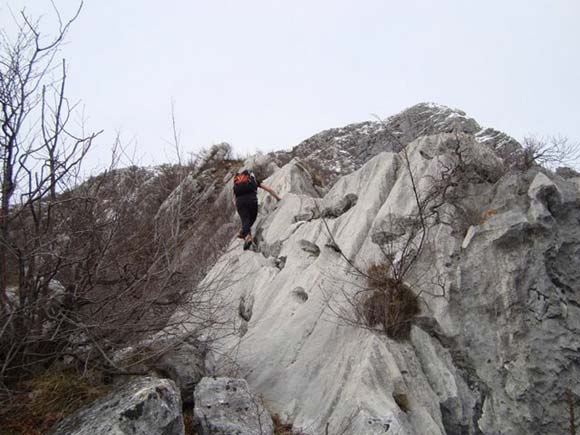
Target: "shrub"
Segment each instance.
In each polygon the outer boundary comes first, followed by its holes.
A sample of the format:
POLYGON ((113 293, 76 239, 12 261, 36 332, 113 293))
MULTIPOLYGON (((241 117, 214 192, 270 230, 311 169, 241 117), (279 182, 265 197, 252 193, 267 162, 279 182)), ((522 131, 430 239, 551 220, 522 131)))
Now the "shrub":
POLYGON ((326 189, 332 182, 336 175, 334 172, 326 168, 315 160, 311 159, 312 160, 301 160, 300 163, 308 173, 312 180, 312 184, 316 187, 323 189, 326 189))
POLYGON ((303 435, 303 431, 296 432, 293 427, 292 423, 283 423, 282 418, 277 414, 273 414, 272 418, 274 426, 274 435, 303 435))
POLYGON ((372 264, 367 271, 367 284, 369 288, 370 294, 365 294, 362 300, 362 316, 366 325, 370 327, 380 326, 389 337, 395 339, 408 339, 413 318, 420 312, 418 300, 412 290, 402 282, 394 279, 389 274, 389 267, 385 264, 372 264))
POLYGON ((196 424, 193 409, 187 409, 183 411, 184 430, 184 434, 187 435, 197 435, 196 424))

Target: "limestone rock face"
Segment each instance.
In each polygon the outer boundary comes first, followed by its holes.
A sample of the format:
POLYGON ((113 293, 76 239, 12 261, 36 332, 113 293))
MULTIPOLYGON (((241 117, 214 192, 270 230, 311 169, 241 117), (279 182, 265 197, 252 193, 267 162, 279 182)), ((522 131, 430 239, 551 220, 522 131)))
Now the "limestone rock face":
POLYGON ((54 430, 53 435, 160 435, 184 435, 184 429, 181 411, 182 406, 179 392, 172 381, 168 380, 149 378, 140 378, 131 382, 121 389, 100 400, 60 422, 54 430))
POLYGON ((410 141, 404 152, 391 147, 353 165, 353 171, 337 178, 324 197, 311 185, 312 177, 294 161, 278 170, 265 182, 283 193, 281 204, 264 203, 254 230, 259 236, 259 252, 244 251, 235 241, 205 280, 212 283, 227 275, 230 283, 224 290, 223 318, 244 326, 239 337, 223 339, 215 357, 216 372, 233 361, 250 386, 285 420, 309 434, 333 433, 356 434, 464 434, 507 435, 568 433, 567 390, 578 410, 580 351, 580 204, 577 184, 536 167, 525 171, 512 169, 498 148, 505 137, 497 135, 482 140, 478 124, 463 114, 428 106, 415 107, 415 130, 424 116, 424 131, 404 129, 412 114, 396 118, 399 134, 410 141), (364 273, 372 265, 391 263, 420 301, 420 314, 413 319, 409 338, 397 341, 363 324, 354 300, 369 287, 364 273))
POLYGON ((195 389, 195 404, 194 415, 201 435, 273 435, 273 425, 271 416, 263 406, 259 398, 251 392, 246 381, 242 379, 222 378, 204 378, 195 389))

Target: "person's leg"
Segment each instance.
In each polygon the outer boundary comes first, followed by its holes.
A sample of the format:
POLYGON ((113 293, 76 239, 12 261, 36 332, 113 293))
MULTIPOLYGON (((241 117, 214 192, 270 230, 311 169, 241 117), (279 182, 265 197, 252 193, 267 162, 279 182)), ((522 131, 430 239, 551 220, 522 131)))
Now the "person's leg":
POLYGON ((251 228, 255 221, 257 217, 258 205, 257 201, 249 201, 246 205, 245 209, 245 213, 247 213, 247 220, 245 223, 246 226, 244 230, 245 237, 244 238, 244 244, 243 249, 245 250, 249 249, 253 242, 253 239, 251 233, 251 228), (247 231, 245 230, 247 226, 247 231))
POLYGON ((251 235, 251 228, 255 222, 257 218, 258 210, 258 203, 257 201, 248 206, 249 217, 250 233, 251 235))
POLYGON ((241 201, 237 203, 237 210, 241 220, 242 224, 242 228, 240 234, 241 238, 245 238, 251 231, 251 226, 253 222, 251 222, 251 216, 249 208, 247 203, 241 201))

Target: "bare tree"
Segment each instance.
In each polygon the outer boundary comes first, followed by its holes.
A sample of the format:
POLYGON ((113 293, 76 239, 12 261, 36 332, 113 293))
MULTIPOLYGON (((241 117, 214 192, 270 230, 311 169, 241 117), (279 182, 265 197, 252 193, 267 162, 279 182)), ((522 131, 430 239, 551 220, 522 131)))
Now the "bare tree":
POLYGON ((559 136, 551 136, 546 138, 528 137, 524 138, 523 143, 523 161, 518 165, 524 168, 528 168, 535 164, 546 167, 550 170, 560 166, 568 166, 578 168, 580 161, 580 144, 570 142, 567 138, 559 136))
MULTIPOLYGON (((27 212, 34 219, 36 231, 52 232, 52 213, 58 191, 64 188, 69 178, 75 176, 82 160, 98 133, 83 137, 76 137, 68 128, 72 108, 65 96, 66 72, 66 62, 62 60, 58 71, 55 67, 55 58, 72 24, 77 18, 83 3, 69 21, 63 22, 57 12, 59 28, 55 36, 47 40, 40 35, 39 24, 22 12, 17 23, 18 33, 13 41, 4 30, 0 35, 0 108, 1 112, 0 155, 2 162, 2 172, 0 208, 0 297, 3 308, 8 303, 7 286, 15 259, 20 260, 19 269, 25 269, 29 276, 35 275, 36 257, 24 259, 12 236, 13 222, 27 212)), ((25 279, 18 284, 22 287, 29 279, 25 279)), ((20 297, 29 297, 21 291, 20 297)), ((37 249, 41 248, 37 239, 37 249)))
MULTIPOLYGON (((229 172, 234 171, 241 163, 232 158, 229 146, 216 146, 189 163, 162 166, 152 170, 131 166, 119 169, 120 156, 128 156, 119 140, 115 142, 110 168, 100 175, 83 181, 80 176, 81 165, 97 134, 74 134, 69 125, 76 107, 65 96, 67 76, 66 61, 57 61, 58 51, 80 10, 71 19, 60 23, 58 33, 46 43, 37 23, 23 13, 19 17, 16 40, 3 33, 0 43, 0 156, 2 160, 0 216, 0 388, 10 395, 21 380, 30 379, 55 363, 83 374, 95 369, 108 376, 147 372, 148 364, 184 342, 191 343, 209 327, 223 336, 234 332, 236 327, 223 320, 218 293, 229 285, 221 273, 201 281, 231 240, 234 230, 228 232, 228 223, 233 211, 230 201, 221 194, 229 172), (137 351, 125 358, 121 351, 134 344, 137 351)), ((174 147, 182 160, 174 110, 171 116, 174 147)))
POLYGON ((3 30, 0 35, 0 157, 2 162, 0 202, 0 300, 2 321, 0 331, 2 364, 1 371, 2 379, 15 360, 20 359, 21 367, 28 367, 47 342, 40 339, 30 348, 31 337, 42 337, 54 306, 48 300, 59 291, 56 276, 67 264, 67 258, 62 255, 62 228, 69 223, 62 211, 77 199, 65 193, 77 182, 82 161, 98 133, 78 136, 68 126, 75 108, 65 96, 67 72, 65 59, 57 63, 56 58, 70 28, 79 15, 82 7, 82 2, 70 20, 63 21, 57 10, 58 29, 52 37, 41 35, 39 21, 34 20, 23 11, 15 19, 17 32, 13 37, 3 30))

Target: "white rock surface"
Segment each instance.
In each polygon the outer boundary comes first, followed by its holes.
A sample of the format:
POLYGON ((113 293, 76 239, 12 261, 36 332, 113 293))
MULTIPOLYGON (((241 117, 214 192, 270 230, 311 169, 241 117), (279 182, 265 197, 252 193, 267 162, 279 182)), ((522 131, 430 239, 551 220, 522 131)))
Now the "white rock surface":
MULTIPOLYGON (((261 191, 259 216, 253 230, 259 245, 259 252, 245 251, 235 239, 201 285, 219 289, 215 316, 220 322, 214 336, 223 337, 225 325, 235 325, 237 334, 220 339, 208 363, 211 374, 242 376, 271 410, 307 434, 340 433, 347 435, 387 434, 410 435, 507 435, 568 433, 569 415, 564 393, 569 389, 578 410, 580 355, 580 210, 578 178, 566 179, 535 167, 525 171, 513 169, 509 159, 521 151, 513 139, 492 129, 484 130, 462 111, 422 103, 382 123, 365 123, 322 133, 300 144, 291 154, 312 162, 319 158, 331 172, 328 192, 322 197, 304 163, 290 158, 265 181, 284 198, 279 204, 261 191), (422 247, 404 281, 419 298, 421 308, 408 340, 393 341, 379 331, 352 325, 359 320, 347 300, 368 285, 360 272, 389 255, 398 267, 422 247), (428 230, 424 239, 409 227, 418 221, 417 191, 421 202, 433 197, 425 211, 428 230), (407 144, 406 153, 400 152, 392 136, 407 144)), ((187 321, 188 310, 175 314, 187 321)))
POLYGON ((269 413, 262 404, 260 399, 252 392, 244 379, 220 378, 203 378, 195 389, 194 400, 195 404, 194 415, 201 435, 272 435, 274 431, 272 419, 269 413))
POLYGON ((119 390, 65 419, 56 426, 52 434, 59 435, 184 435, 180 395, 174 383, 170 380, 150 378, 138 378, 119 390))

